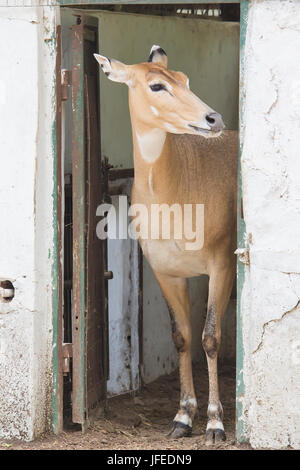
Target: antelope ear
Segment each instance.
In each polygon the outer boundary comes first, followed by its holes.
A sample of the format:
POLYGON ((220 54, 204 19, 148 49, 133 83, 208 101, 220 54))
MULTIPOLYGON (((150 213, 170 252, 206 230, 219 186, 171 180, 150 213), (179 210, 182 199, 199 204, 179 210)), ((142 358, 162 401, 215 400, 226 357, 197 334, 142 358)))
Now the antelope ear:
POLYGON ((154 62, 164 66, 167 67, 168 63, 168 60, 166 52, 159 46, 157 45, 153 45, 150 51, 150 56, 149 54, 148 62, 154 62))
POLYGON ((110 80, 121 83, 124 83, 131 87, 132 83, 132 79, 129 66, 118 61, 98 54, 94 54, 95 59, 97 60, 101 68, 105 74, 110 80))

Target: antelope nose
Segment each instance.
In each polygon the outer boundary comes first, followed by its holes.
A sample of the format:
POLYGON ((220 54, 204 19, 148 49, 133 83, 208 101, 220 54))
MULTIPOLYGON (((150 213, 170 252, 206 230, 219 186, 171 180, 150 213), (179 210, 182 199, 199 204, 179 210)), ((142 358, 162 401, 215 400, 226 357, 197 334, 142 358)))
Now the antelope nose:
POLYGON ((223 122, 222 117, 219 113, 213 112, 207 115, 206 116, 206 120, 212 131, 218 132, 224 129, 224 127, 225 127, 223 122))

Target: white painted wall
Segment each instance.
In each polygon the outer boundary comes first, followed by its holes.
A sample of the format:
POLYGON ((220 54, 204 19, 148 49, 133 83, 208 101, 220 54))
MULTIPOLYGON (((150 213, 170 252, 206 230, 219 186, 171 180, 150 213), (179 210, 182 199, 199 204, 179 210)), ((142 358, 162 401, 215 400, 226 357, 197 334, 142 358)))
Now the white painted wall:
POLYGON ((250 248, 250 265, 247 269, 242 308, 243 338, 245 351, 244 366, 245 392, 243 400, 245 425, 250 443, 255 447, 280 448, 288 445, 300 449, 300 239, 300 63, 299 59, 300 37, 300 2, 296 0, 253 0, 250 7, 245 54, 245 89, 242 167, 244 211, 250 248))
POLYGON ((12 280, 15 288, 15 297, 11 303, 0 303, 0 437, 30 439, 49 428, 49 414, 51 402, 52 376, 51 368, 52 354, 52 283, 53 231, 52 222, 53 162, 52 149, 53 99, 53 77, 55 58, 53 51, 53 41, 54 9, 44 8, 2 8, 0 10, 0 49, 1 65, 0 88, 0 208, 1 220, 0 243, 0 278, 12 280))

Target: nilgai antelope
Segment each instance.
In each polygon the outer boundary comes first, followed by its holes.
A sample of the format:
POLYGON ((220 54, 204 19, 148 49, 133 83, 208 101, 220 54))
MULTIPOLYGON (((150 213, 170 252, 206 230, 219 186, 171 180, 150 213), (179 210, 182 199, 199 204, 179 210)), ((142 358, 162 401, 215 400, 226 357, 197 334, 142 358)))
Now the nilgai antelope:
POLYGON ((166 52, 158 46, 152 46, 148 62, 130 65, 96 54, 96 58, 105 74, 110 80, 127 84, 129 91, 129 102, 134 152, 134 167, 135 173, 132 194, 132 203, 149 207, 154 204, 178 204, 182 207, 186 204, 204 204, 204 245, 195 250, 186 249, 185 240, 176 240, 173 230, 169 240, 158 237, 139 238, 140 245, 153 270, 167 303, 170 314, 173 339, 179 355, 180 384, 181 388, 179 409, 174 419, 170 436, 176 438, 190 435, 197 405, 192 376, 190 307, 187 278, 205 274, 209 274, 209 291, 206 322, 202 336, 202 342, 207 358, 209 381, 208 421, 206 431, 206 438, 208 445, 225 439, 222 404, 219 397, 217 359, 221 336, 221 321, 229 299, 235 274, 237 171, 237 132, 231 131, 223 132, 224 126, 221 115, 213 110, 203 102, 190 90, 188 77, 182 72, 168 70, 166 52))

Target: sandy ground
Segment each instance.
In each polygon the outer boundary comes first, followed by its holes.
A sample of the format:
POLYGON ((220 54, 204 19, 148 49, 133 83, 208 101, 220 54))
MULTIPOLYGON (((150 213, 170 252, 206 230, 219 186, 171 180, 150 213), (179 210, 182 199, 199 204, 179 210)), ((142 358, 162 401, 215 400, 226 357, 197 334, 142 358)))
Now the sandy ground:
MULTIPOLYGON (((167 435, 171 428, 172 421, 177 411, 179 399, 179 389, 178 372, 163 377, 143 388, 142 392, 135 396, 127 395, 111 398, 108 402, 108 408, 106 416, 96 422, 85 434, 77 430, 68 430, 57 436, 49 435, 38 438, 33 442, 27 443, 16 441, 0 441, 0 449, 15 450, 19 449, 32 450, 46 449, 53 450, 81 450, 91 449, 128 450, 153 449, 157 450, 178 449, 186 450, 199 449, 212 449, 205 445, 205 431, 208 388, 207 370, 199 367, 194 367, 194 375, 199 411, 199 416, 194 420, 193 433, 191 437, 175 440, 168 438, 167 435)), ((221 398, 224 410, 224 424, 227 437, 226 442, 218 444, 214 449, 221 449, 236 450, 249 449, 249 446, 235 443, 234 431, 235 421, 235 373, 232 367, 222 367, 220 374, 220 388, 221 398)))

